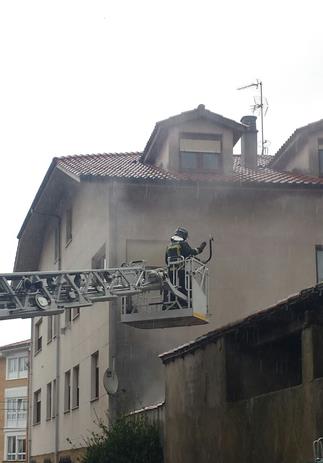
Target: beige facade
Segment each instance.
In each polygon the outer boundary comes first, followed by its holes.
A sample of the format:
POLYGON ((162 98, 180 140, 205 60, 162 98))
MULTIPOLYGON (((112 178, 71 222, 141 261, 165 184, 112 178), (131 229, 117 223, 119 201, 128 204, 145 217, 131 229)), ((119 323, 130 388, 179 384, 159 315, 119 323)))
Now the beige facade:
POLYGON ((0 347, 0 401, 1 405, 0 422, 0 461, 25 461, 27 458, 27 418, 28 378, 28 365, 30 341, 28 340, 0 347))
MULTIPOLYGON (((209 266, 209 326, 156 330, 141 330, 120 324, 120 303, 104 303, 55 317, 34 320, 32 326, 33 339, 31 392, 33 412, 30 416, 31 457, 40 462, 44 456, 58 462, 61 454, 84 446, 84 437, 97 428, 94 422, 164 400, 164 372, 157 355, 214 328, 236 320, 270 305, 292 293, 316 282, 316 245, 323 244, 323 183, 297 181, 290 176, 288 181, 272 181, 266 171, 253 173, 265 180, 247 181, 237 180, 233 167, 233 146, 244 132, 245 126, 199 108, 187 117, 178 116, 156 126, 140 161, 135 159, 127 164, 124 175, 78 173, 77 169, 69 171, 66 166, 53 164, 48 173, 22 228, 16 261, 16 270, 37 269, 85 269, 98 266, 114 267, 131 260, 146 259, 150 264, 164 265, 165 246, 178 225, 186 226, 189 230, 191 244, 197 245, 211 234, 215 236, 215 255, 209 266), (128 174, 139 164, 142 169, 156 165, 171 176, 177 172, 184 177, 167 182, 128 174), (108 396, 102 385, 103 372, 115 363, 120 386, 116 395, 108 396), (192 162, 203 168, 186 181, 185 166, 192 162), (197 145, 199 137, 210 150, 202 160, 197 145), (205 144, 205 139, 221 141, 221 145, 205 144), (180 143, 183 135, 195 143, 180 143), (207 162, 214 163, 211 174, 207 170, 207 162), (213 146, 222 146, 218 154, 213 146), (72 223, 67 220, 72 210, 72 223), (189 152, 180 151, 184 146, 189 152)), ((79 159, 94 164, 105 160, 89 157, 79 159)))

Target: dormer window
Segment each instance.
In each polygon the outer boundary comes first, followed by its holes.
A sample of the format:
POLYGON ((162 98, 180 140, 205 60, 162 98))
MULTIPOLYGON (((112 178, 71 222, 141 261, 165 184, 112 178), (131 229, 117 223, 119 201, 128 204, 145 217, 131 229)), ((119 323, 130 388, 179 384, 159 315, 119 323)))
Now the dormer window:
POLYGON ((182 133, 180 136, 179 149, 179 164, 180 170, 189 171, 193 170, 206 172, 207 171, 217 171, 222 170, 222 136, 215 134, 182 133))

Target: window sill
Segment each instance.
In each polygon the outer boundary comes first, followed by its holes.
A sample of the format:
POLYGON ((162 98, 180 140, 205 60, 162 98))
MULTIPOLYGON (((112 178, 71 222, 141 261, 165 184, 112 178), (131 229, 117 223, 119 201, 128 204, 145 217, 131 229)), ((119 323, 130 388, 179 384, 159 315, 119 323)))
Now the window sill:
POLYGON ((41 421, 35 423, 33 423, 33 426, 37 426, 41 424, 41 421))
POLYGON ((72 319, 73 321, 79 318, 80 317, 80 313, 77 313, 76 315, 72 317, 72 319))
POLYGON ((48 340, 47 341, 47 345, 49 345, 53 340, 53 338, 52 338, 48 340))
POLYGON ((14 381, 26 379, 29 377, 27 376, 18 376, 14 378, 6 378, 6 381, 14 381))
POLYGON ((99 400, 99 399, 98 395, 97 397, 94 397, 90 399, 90 403, 92 403, 99 400))
POLYGON ((71 410, 70 409, 68 410, 64 410, 64 415, 69 414, 71 410))
POLYGON ((79 409, 79 405, 75 405, 77 406, 72 407, 72 411, 78 410, 79 409))

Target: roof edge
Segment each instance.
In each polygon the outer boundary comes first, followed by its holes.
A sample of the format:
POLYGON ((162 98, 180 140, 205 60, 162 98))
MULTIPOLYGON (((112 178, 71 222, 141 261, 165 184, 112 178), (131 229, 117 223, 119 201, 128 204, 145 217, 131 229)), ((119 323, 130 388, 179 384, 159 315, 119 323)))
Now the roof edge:
POLYGON ((230 323, 203 335, 187 343, 169 351, 158 355, 164 364, 189 353, 193 353, 204 345, 217 341, 221 337, 237 329, 242 328, 251 323, 260 321, 261 319, 269 316, 275 312, 282 310, 287 306, 296 304, 308 299, 312 296, 316 294, 323 297, 323 281, 314 286, 303 289, 297 293, 286 298, 269 307, 254 313, 237 321, 230 323))
POLYGON ((26 227, 32 215, 33 211, 36 207, 39 201, 48 181, 58 162, 58 158, 54 157, 48 169, 34 198, 25 218, 21 227, 18 233, 17 238, 19 239, 21 238, 26 227))

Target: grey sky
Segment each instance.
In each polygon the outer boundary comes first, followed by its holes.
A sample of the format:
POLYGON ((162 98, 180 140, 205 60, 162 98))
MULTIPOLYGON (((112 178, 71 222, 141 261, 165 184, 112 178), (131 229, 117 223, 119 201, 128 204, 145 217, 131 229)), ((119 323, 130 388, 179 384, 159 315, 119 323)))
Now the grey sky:
MULTIPOLYGON (((321 21, 323 8, 318 1, 240 1, 128 0, 102 1, 62 0, 3 0, 0 4, 1 71, 0 76, 0 145, 1 159, 0 180, 2 221, 1 236, 0 272, 12 271, 17 233, 53 156, 84 153, 142 150, 156 121, 204 103, 208 109, 236 120, 249 113, 255 90, 237 92, 236 87, 262 79, 270 107, 265 122, 265 137, 270 140, 269 152, 273 154, 295 128, 323 117, 323 55, 321 21)), ((28 337, 29 322, 12 322, 0 324, 0 344, 28 337)))

